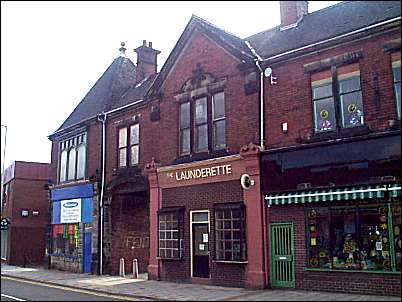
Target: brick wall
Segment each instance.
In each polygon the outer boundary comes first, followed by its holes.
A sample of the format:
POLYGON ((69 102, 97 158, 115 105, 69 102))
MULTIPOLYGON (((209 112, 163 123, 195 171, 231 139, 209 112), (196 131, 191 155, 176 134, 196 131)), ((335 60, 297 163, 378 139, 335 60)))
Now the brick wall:
POLYGON ((361 41, 357 41, 328 50, 313 53, 300 58, 271 65, 273 73, 277 78, 278 84, 271 87, 269 81, 265 81, 265 137, 269 148, 283 147, 298 144, 297 139, 306 136, 309 132, 313 133, 313 110, 311 98, 311 81, 310 74, 304 72, 303 65, 316 61, 353 51, 363 50, 363 57, 359 61, 363 99, 364 123, 374 131, 386 130, 388 119, 396 119, 396 103, 393 91, 392 73, 390 53, 382 51, 384 42, 400 37, 400 33, 395 33, 370 38, 361 41), (378 75, 379 99, 375 98, 374 75, 378 75), (281 129, 281 122, 288 122, 288 133, 284 134, 281 129))
POLYGON ((155 158, 163 165, 171 163, 178 155, 178 132, 179 124, 178 105, 174 100, 173 96, 179 93, 182 86, 188 79, 192 77, 192 72, 196 67, 199 62, 204 72, 212 74, 217 79, 227 78, 227 85, 224 90, 225 96, 226 130, 226 143, 228 150, 238 153, 241 146, 250 142, 258 141, 258 107, 259 109, 258 93, 256 93, 246 96, 244 90, 245 81, 244 76, 237 68, 239 61, 230 55, 213 41, 201 33, 195 32, 186 45, 166 79, 163 85, 163 97, 160 104, 161 118, 159 125, 159 137, 156 138, 158 142, 159 152, 155 154, 155 158))
POLYGON ((144 194, 131 194, 129 195, 117 195, 113 196, 113 200, 109 209, 110 213, 109 219, 111 219, 111 244, 110 259, 108 259, 108 270, 113 275, 119 274, 119 264, 120 258, 125 258, 125 270, 126 274, 132 273, 132 263, 133 259, 138 259, 139 272, 142 273, 147 271, 149 255, 149 205, 144 194))
POLYGON ((380 274, 375 273, 357 272, 346 273, 344 272, 311 272, 305 271, 306 267, 307 252, 306 243, 305 216, 305 207, 302 205, 290 205, 284 206, 278 205, 274 205, 268 209, 268 226, 270 223, 289 222, 294 222, 294 236, 295 252, 294 250, 296 288, 302 289, 337 292, 343 292, 361 294, 367 294, 390 295, 400 296, 401 287, 400 286, 400 275, 380 274))
POLYGON ((184 217, 184 258, 180 261, 162 260, 161 276, 162 280, 175 281, 190 281, 190 211, 195 210, 210 210, 210 228, 211 232, 209 236, 210 240, 210 270, 212 283, 217 285, 240 286, 244 286, 245 272, 246 266, 241 264, 217 263, 212 261, 214 253, 214 236, 213 232, 214 228, 213 205, 216 203, 241 202, 243 199, 243 194, 237 181, 228 181, 228 182, 205 184, 193 186, 164 189, 162 191, 162 207, 170 207, 185 206, 184 217))

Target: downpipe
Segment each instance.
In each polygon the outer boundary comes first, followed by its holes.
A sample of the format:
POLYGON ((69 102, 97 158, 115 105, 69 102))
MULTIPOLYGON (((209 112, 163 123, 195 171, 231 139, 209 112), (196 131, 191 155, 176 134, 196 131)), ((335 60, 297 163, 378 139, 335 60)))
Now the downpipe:
POLYGON ((101 181, 101 187, 99 205, 100 218, 99 235, 99 275, 103 275, 103 227, 104 205, 104 195, 105 173, 105 153, 106 129, 105 131, 106 125, 107 113, 103 112, 97 116, 98 121, 102 123, 102 161, 101 168, 102 172, 101 181))

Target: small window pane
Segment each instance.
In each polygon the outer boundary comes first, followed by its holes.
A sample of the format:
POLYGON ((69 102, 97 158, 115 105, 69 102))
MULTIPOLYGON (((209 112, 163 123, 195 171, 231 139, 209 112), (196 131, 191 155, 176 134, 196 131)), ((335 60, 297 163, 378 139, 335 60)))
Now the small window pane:
POLYGON ((401 83, 398 83, 394 85, 395 89, 395 94, 397 105, 397 115, 400 120, 401 114, 401 83))
POLYGON ((342 93, 346 93, 358 90, 360 90, 360 77, 352 77, 354 78, 350 78, 343 80, 339 81, 339 92, 342 93))
POLYGON ((186 129, 181 131, 181 153, 186 153, 190 151, 190 129, 186 129))
POLYGON ((202 212, 198 213, 193 213, 192 216, 193 222, 207 222, 208 220, 208 213, 206 212, 202 212))
POLYGON ((76 149, 74 148, 69 151, 68 168, 68 175, 67 179, 70 180, 74 180, 75 178, 75 174, 76 166, 75 168, 76 162, 76 149))
POLYGON ((77 150, 78 154, 77 161, 77 179, 80 179, 85 177, 85 173, 86 157, 86 145, 83 144, 79 146, 77 150))
POLYGON ((121 167, 125 167, 127 164, 127 158, 126 160, 127 154, 127 149, 125 148, 119 150, 119 166, 121 167))
POLYGON ((206 98, 202 98, 197 100, 196 101, 196 122, 197 126, 199 124, 206 123, 207 121, 207 100, 206 98))
POLYGON ((208 149, 208 129, 207 124, 203 124, 205 125, 199 126, 196 128, 197 146, 196 148, 198 152, 199 151, 208 149))
POLYGON ((326 97, 332 96, 332 83, 328 83, 330 84, 322 85, 324 86, 313 87, 313 99, 318 99, 326 97))
POLYGON ((130 139, 130 143, 131 145, 140 143, 139 142, 139 124, 137 124, 130 127, 130 135, 131 133, 130 139))
POLYGON ((137 145, 131 147, 131 165, 137 165, 139 160, 139 146, 137 145))
POLYGON ((314 101, 314 111, 315 127, 315 131, 317 132, 321 132, 333 130, 335 129, 335 111, 334 102, 333 98, 326 98, 328 99, 317 100, 319 101, 314 101))
POLYGON ((60 167, 60 182, 62 182, 66 180, 67 164, 67 150, 63 150, 61 154, 60 167))
POLYGON ((394 82, 400 82, 401 80, 401 68, 399 67, 395 68, 393 68, 393 72, 394 82))
POLYGON ((225 115, 224 93, 222 92, 220 93, 218 93, 213 96, 213 118, 215 119, 224 117, 225 115))
POLYGON ((352 127, 359 126, 364 124, 363 115, 363 108, 361 90, 356 92, 351 93, 344 95, 340 97, 341 103, 342 127, 352 127))
POLYGON ((122 147, 128 146, 127 145, 127 128, 123 128, 119 130, 119 148, 122 147))
POLYGON ((214 149, 220 149, 225 148, 225 120, 221 120, 214 123, 214 149))
POLYGON ((180 106, 180 129, 185 129, 190 127, 190 103, 188 102, 184 103, 183 102, 180 106))

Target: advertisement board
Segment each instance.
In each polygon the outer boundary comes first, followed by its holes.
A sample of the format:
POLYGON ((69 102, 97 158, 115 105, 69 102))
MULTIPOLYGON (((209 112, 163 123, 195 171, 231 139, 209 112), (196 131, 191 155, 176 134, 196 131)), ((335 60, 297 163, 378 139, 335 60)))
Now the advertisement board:
POLYGON ((81 222, 81 199, 70 199, 68 200, 61 200, 60 215, 60 223, 77 223, 81 222))

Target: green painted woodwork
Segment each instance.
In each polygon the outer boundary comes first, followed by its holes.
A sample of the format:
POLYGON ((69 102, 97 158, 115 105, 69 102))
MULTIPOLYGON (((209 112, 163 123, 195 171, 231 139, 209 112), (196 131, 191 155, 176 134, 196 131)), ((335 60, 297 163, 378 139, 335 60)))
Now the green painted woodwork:
POLYGON ((276 287, 288 287, 295 288, 295 276, 294 253, 294 232, 293 223, 275 223, 269 225, 270 231, 270 274, 271 286, 276 287))

